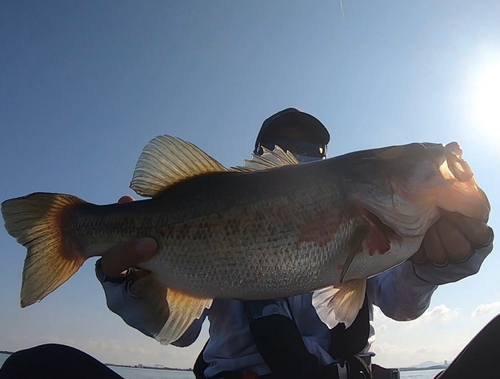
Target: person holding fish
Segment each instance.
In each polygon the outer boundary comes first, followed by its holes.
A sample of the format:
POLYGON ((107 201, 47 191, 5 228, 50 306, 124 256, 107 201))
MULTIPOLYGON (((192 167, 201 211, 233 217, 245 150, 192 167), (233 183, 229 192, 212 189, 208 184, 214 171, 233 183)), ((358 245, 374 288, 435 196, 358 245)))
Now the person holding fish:
MULTIPOLYGON (((356 199, 363 207, 361 225, 353 230, 345 250, 352 251, 336 268, 337 279, 334 286, 310 284, 315 293, 292 289, 293 296, 262 297, 226 294, 221 290, 221 296, 200 302, 198 298, 174 298, 170 289, 154 275, 147 264, 158 256, 158 238, 145 237, 118 244, 105 252, 96 264, 96 274, 103 286, 109 308, 131 326, 163 343, 171 343, 176 346, 186 346, 196 341, 206 317, 210 320, 210 337, 194 368, 196 378, 269 378, 353 379, 373 377, 377 379, 394 378, 398 371, 379 367, 371 362, 374 330, 370 323, 373 316, 373 305, 377 305, 387 316, 400 321, 417 319, 428 308, 433 292, 442 284, 453 282, 477 273, 483 261, 492 250, 493 232, 486 223, 490 205, 474 213, 488 201, 479 189, 475 200, 464 196, 460 203, 472 204, 473 211, 468 216, 449 209, 442 209, 419 220, 402 225, 391 223, 391 216, 368 204, 362 197, 356 199), (360 278, 359 269, 376 258, 383 264, 373 272, 381 273, 360 278), (386 260, 398 249, 407 253, 399 258, 402 263, 396 266, 386 260), (177 307, 184 307, 190 318, 179 315, 177 307), (394 231, 399 227, 407 237, 401 239, 394 231), (422 224, 428 225, 425 234, 417 236, 422 224)), ((313 116, 293 108, 288 108, 268 118, 263 124, 256 141, 253 159, 244 167, 236 168, 233 172, 251 172, 300 163, 303 168, 294 177, 272 177, 276 185, 291 186, 298 181, 308 182, 320 168, 317 163, 326 159, 326 149, 330 136, 323 124, 313 116)), ((348 166, 341 160, 331 168, 347 180, 359 170, 379 175, 379 171, 367 169, 376 158, 398 171, 408 149, 392 148, 346 155, 348 166)), ((437 146, 415 144, 409 153, 412 158, 423 153, 447 160, 447 171, 441 174, 476 189, 457 145, 437 146)), ((137 193, 155 197, 163 188, 153 190, 148 186, 158 178, 144 174, 151 166, 150 155, 157 157, 160 147, 175 153, 180 140, 165 138, 152 141, 152 148, 147 147, 140 158, 132 186, 137 193)), ((314 210, 322 216, 314 215, 298 228, 299 239, 291 244, 297 247, 318 246, 327 249, 334 236, 316 233, 323 224, 330 222, 330 214, 321 207, 314 210)), ((23 362, 42 356, 46 358, 64 349, 69 364, 84 354, 59 345, 49 345, 21 352, 23 362)), ((116 377, 116 373, 106 373, 99 363, 82 358, 86 363, 81 371, 95 377, 116 377)), ((252 192, 276 191, 269 180, 260 181, 256 180, 245 184, 252 192)), ((32 296, 28 290, 23 298, 27 305, 44 297, 45 293, 32 296)), ((288 221, 300 216, 301 197, 293 205, 298 209, 285 217, 288 221)), ((352 192, 361 193, 374 177, 369 176, 352 192)), ((134 204, 132 197, 120 198, 119 204, 134 204)), ((216 171, 227 170, 214 161, 209 164, 216 171)), ((5 363, 10 368, 21 360, 19 356, 5 363)), ((178 170, 160 177, 165 181, 178 174, 178 170)), ((276 287, 292 285, 279 277, 276 287)), ((450 199, 441 199, 444 208, 450 206, 450 199)), ((231 222, 219 218, 215 223, 227 225, 231 222)), ((195 150, 194 145, 184 144, 182 148, 195 150)), ((309 252, 306 248, 300 253, 306 256, 309 252)), ((301 271, 294 271, 292 276, 301 275, 301 271)), ((73 199, 63 198, 67 202, 78 202, 73 199)), ((280 230, 276 235, 285 238, 280 230)), ((268 228, 278 228, 275 223, 268 228)))
MULTIPOLYGON (((328 357, 333 341, 322 344, 321 339, 328 340, 329 329, 318 319, 312 306, 312 296, 308 294, 275 301, 257 301, 215 300, 211 309, 204 312, 210 321, 210 338, 196 366, 197 377, 233 377, 236 373, 254 372, 261 376, 269 375, 269 364, 284 377, 314 378, 324 374, 336 377, 328 370, 320 369, 333 363, 334 359, 328 357), (258 343, 264 346, 277 345, 281 356, 277 358, 268 352, 266 358, 256 342, 256 338, 260 339, 258 343), (280 336, 303 336, 299 341, 293 340, 279 341, 280 336), (293 323, 294 316, 300 324, 293 323)), ((458 280, 477 272, 483 260, 491 250, 492 232, 483 221, 467 218, 459 214, 443 211, 443 215, 427 233, 422 245, 409 261, 369 280, 367 290, 369 306, 361 309, 370 315, 358 315, 358 320, 372 318, 372 304, 378 305, 386 315, 396 320, 416 319, 428 308, 432 294, 438 285, 458 280), (483 245, 487 246, 480 249, 474 249, 483 245)), ((294 109, 286 109, 270 117, 264 122, 257 138, 254 153, 262 155, 263 147, 272 150, 276 145, 293 153, 301 164, 326 158, 326 148, 330 137, 326 129, 316 118, 294 109)), ((137 249, 134 244, 127 245, 130 250, 130 261, 123 262, 123 247, 117 246, 115 254, 109 254, 102 258, 104 273, 113 278, 119 277, 124 268, 129 267, 149 258, 154 251, 154 241, 145 239, 140 242, 151 245, 144 249, 137 249)), ((136 316, 135 310, 122 303, 116 304, 112 299, 121 298, 112 292, 123 291, 124 284, 115 284, 104 281, 103 285, 107 293, 108 305, 127 322, 148 335, 155 335, 163 325, 143 324, 132 319, 136 316)), ((362 347, 354 353, 370 362, 370 348, 374 332, 373 328, 353 323, 359 327, 354 332, 362 335, 362 347)), ((194 322, 191 327, 174 345, 184 346, 194 342, 199 333, 204 317, 194 322)), ((134 296, 134 287, 148 281, 145 271, 139 270, 127 276, 128 293, 134 296)), ((336 336, 351 339, 337 326, 336 336)), ((339 348, 337 354, 350 354, 339 348)))

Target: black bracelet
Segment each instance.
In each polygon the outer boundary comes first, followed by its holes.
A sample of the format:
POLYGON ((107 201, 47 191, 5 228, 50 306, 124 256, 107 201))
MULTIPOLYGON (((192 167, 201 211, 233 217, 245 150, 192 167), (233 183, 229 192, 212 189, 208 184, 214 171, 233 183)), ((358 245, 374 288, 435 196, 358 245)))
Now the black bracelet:
MULTIPOLYGON (((97 259, 95 266, 95 271, 97 279, 102 283, 107 282, 118 284, 120 284, 126 281, 126 276, 121 276, 117 278, 111 278, 104 274, 102 270, 101 259, 97 259)), ((129 274, 130 270, 127 272, 127 276, 129 274)))

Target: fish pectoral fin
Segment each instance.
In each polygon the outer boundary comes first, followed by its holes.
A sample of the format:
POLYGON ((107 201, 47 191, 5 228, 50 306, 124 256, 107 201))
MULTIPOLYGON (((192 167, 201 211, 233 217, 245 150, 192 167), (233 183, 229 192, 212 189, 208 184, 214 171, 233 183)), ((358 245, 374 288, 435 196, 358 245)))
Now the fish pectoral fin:
POLYGON ((348 245, 349 253, 345 261, 341 272, 340 281, 343 282, 345 276, 355 256, 360 250, 363 242, 368 233, 368 227, 364 224, 360 224, 355 230, 350 240, 348 245))
POLYGON ((246 172, 262 171, 289 165, 295 165, 299 164, 298 160, 295 157, 290 151, 284 151, 280 146, 276 146, 274 150, 270 150, 262 146, 263 154, 261 155, 252 154, 252 159, 250 160, 244 159, 244 166, 231 167, 231 171, 246 172))
POLYGON ((315 291, 313 294, 312 302, 320 319, 331 329, 339 323, 344 323, 346 328, 350 327, 356 318, 359 311, 363 305, 366 288, 366 279, 356 279, 347 281, 338 285, 328 287, 315 291))
POLYGON ((166 297, 169 311, 168 319, 160 331, 155 337, 160 343, 166 345, 172 343, 181 337, 183 333, 187 330, 194 320, 200 318, 206 308, 210 308, 213 299, 200 299, 168 288, 166 297))
POLYGON ((139 157, 130 186, 138 195, 152 197, 160 193, 166 188, 180 181, 194 176, 211 172, 224 172, 229 170, 192 143, 187 142, 175 137, 164 135, 162 136, 157 136, 148 143, 139 157))

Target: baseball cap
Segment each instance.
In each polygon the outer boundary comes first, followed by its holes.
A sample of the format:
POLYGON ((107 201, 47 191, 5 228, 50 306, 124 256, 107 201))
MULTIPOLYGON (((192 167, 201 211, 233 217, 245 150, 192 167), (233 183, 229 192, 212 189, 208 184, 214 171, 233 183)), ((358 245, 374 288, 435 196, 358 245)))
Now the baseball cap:
POLYGON ((308 152, 315 151, 317 155, 319 150, 324 157, 326 146, 330 140, 330 136, 326 128, 318 119, 311 115, 294 108, 287 108, 267 118, 263 123, 256 139, 254 153, 261 154, 261 146, 265 146, 272 149, 276 145, 300 155, 309 155, 308 152), (297 146, 298 151, 292 151, 297 146), (307 146, 307 149, 301 149, 307 146))

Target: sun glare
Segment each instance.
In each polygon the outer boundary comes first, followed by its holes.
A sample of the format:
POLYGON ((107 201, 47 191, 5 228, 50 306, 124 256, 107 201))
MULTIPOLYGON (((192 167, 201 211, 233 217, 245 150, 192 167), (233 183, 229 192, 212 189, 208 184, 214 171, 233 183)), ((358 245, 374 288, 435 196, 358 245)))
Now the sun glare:
POLYGON ((500 137, 500 60, 486 65, 479 73, 474 83, 474 92, 473 96, 474 108, 474 118, 477 123, 478 129, 478 133, 482 131, 492 136, 500 137))

